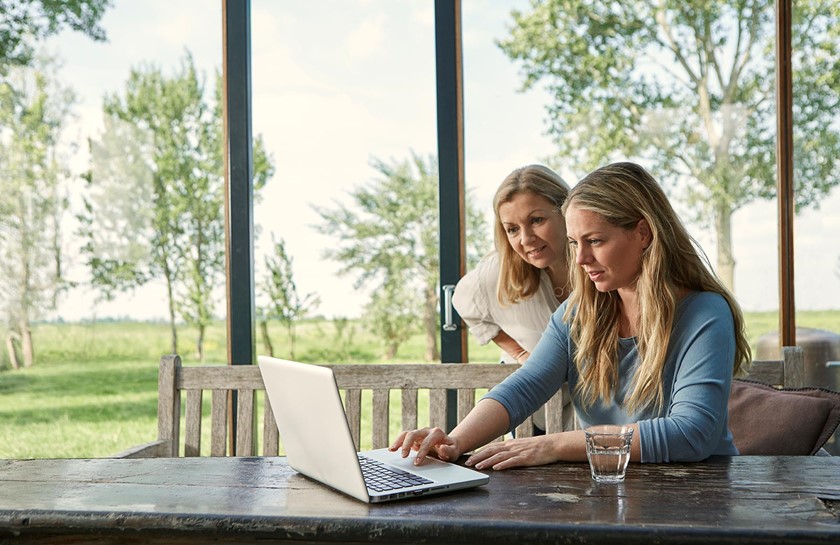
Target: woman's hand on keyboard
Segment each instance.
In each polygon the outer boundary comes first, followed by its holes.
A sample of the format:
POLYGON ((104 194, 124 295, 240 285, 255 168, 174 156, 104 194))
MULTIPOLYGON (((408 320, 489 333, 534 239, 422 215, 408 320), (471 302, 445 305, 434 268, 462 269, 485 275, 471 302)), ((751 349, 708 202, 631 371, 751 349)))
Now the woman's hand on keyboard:
POLYGON ((420 465, 425 460, 426 456, 430 455, 444 461, 456 461, 463 452, 458 448, 457 441, 448 435, 441 429, 437 427, 431 428, 426 428, 410 431, 403 431, 389 449, 393 452, 401 449, 401 454, 405 459, 412 450, 416 451, 414 465, 420 465))

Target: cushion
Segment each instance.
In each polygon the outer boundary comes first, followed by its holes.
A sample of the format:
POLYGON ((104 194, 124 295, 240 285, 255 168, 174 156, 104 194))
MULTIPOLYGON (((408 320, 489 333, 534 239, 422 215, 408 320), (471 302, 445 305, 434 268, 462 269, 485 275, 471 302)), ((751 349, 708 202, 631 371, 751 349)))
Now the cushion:
POLYGON ((737 447, 742 455, 815 455, 831 436, 840 423, 840 393, 818 388, 779 389, 760 383, 736 378, 732 384, 729 402, 729 427, 737 447))

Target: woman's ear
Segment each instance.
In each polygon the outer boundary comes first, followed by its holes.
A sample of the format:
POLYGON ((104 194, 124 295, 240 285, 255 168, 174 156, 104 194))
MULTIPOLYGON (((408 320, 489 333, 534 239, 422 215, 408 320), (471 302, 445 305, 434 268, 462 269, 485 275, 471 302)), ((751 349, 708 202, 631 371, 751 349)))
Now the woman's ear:
POLYGON ((642 218, 637 224, 636 229, 643 243, 644 248, 647 249, 652 242, 652 231, 646 219, 642 218))

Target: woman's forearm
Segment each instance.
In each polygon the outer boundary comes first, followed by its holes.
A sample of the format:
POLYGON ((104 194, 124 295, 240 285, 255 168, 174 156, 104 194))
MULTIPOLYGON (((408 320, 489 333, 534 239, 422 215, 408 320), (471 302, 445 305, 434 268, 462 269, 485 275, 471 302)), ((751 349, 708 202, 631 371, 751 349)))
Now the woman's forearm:
POLYGON ((462 454, 470 452, 490 442, 506 433, 510 424, 509 414, 502 404, 492 399, 481 399, 474 408, 454 429, 449 435, 457 441, 458 447, 462 454))
POLYGON ((505 332, 500 330, 498 334, 493 338, 493 342, 505 352, 514 358, 520 363, 524 362, 529 354, 527 350, 505 332))

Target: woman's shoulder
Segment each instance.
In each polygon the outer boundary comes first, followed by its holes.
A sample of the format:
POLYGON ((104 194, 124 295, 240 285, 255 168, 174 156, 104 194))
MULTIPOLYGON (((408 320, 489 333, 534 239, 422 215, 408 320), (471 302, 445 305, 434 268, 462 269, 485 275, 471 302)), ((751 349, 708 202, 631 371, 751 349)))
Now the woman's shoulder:
POLYGON ((683 307, 709 307, 713 308, 721 305, 728 306, 725 298, 720 293, 709 291, 688 291, 680 300, 678 304, 683 307))
POLYGON ((578 308, 570 303, 570 298, 567 298, 566 300, 559 304, 557 308, 552 312, 551 321, 560 327, 568 328, 570 322, 574 317, 578 308), (566 317, 567 309, 569 314, 569 320, 567 321, 566 317))
POLYGON ((493 251, 482 258, 476 266, 465 274, 459 282, 459 284, 476 284, 478 283, 488 285, 488 283, 495 286, 498 280, 499 274, 499 258, 497 252, 493 251))
POLYGON ((481 258, 479 262, 476 266, 474 270, 492 270, 498 273, 500 265, 500 259, 497 251, 493 250, 481 258))
POLYGON ((689 291, 682 297, 678 303, 678 310, 684 317, 701 319, 711 316, 731 316, 731 310, 727 301, 720 293, 708 291, 689 291))
POLYGON ((453 297, 453 302, 458 310, 462 311, 461 307, 465 307, 468 305, 474 305, 477 297, 489 298, 491 293, 495 293, 496 286, 498 282, 499 273, 498 266, 498 257, 495 251, 483 257, 476 266, 465 274, 458 282, 455 289, 453 297))

